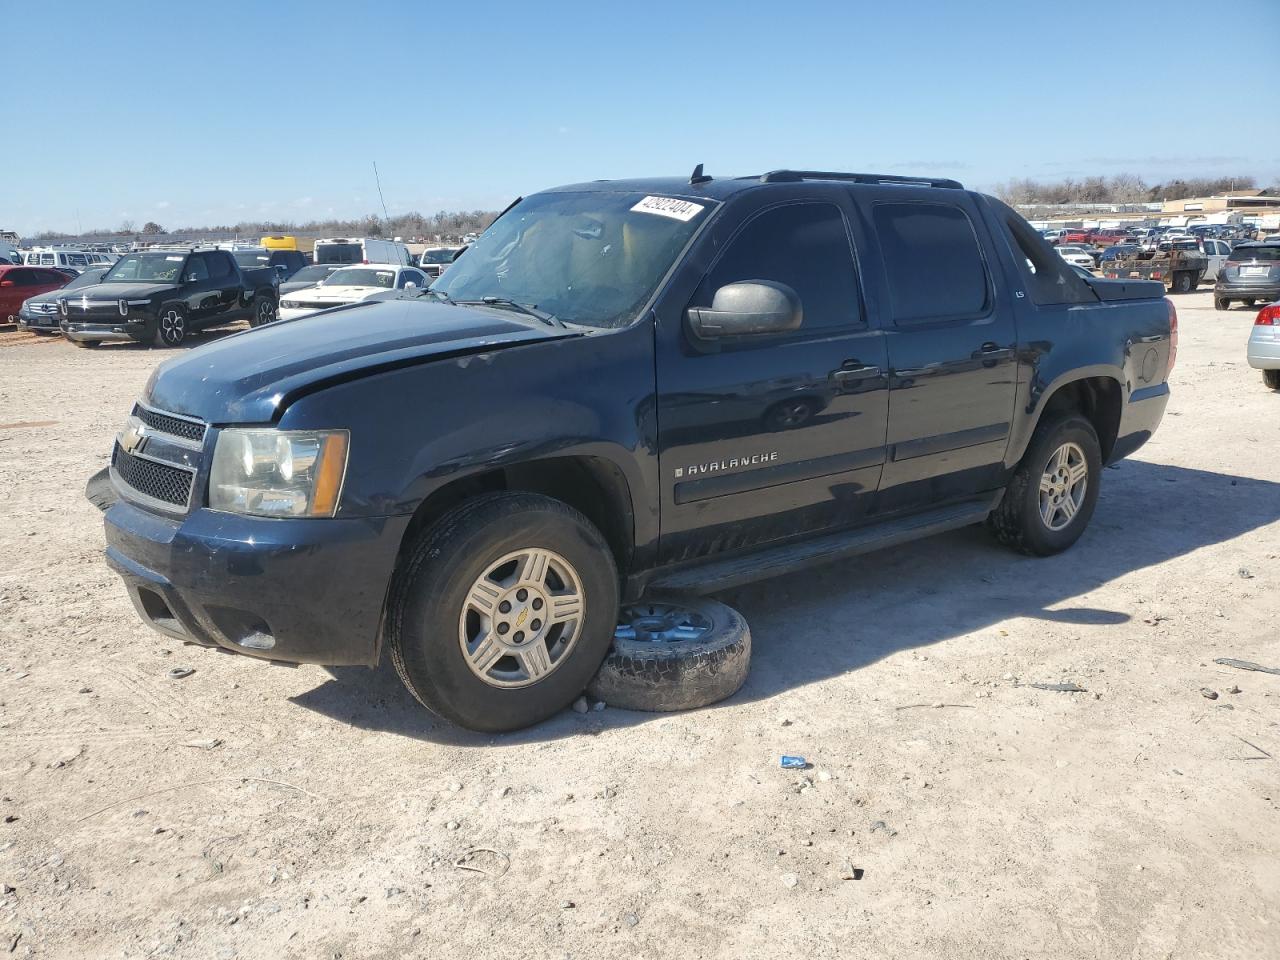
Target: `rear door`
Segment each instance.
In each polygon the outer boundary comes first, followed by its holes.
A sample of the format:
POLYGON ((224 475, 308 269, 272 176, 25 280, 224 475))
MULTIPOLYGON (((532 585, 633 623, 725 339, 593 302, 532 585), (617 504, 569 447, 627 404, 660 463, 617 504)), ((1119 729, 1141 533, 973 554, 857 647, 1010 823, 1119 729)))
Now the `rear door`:
POLYGON ((205 253, 209 268, 211 286, 216 293, 217 299, 209 315, 209 323, 222 323, 235 318, 242 310, 242 296, 245 292, 242 286, 242 277, 232 255, 228 252, 219 250, 205 253))
POLYGON ((668 563, 854 523, 869 508, 883 463, 887 405, 883 334, 868 323, 855 262, 850 208, 844 195, 833 192, 821 198, 770 191, 737 199, 703 234, 687 262, 699 264, 697 289, 659 304, 657 356, 658 412, 661 483, 661 556, 668 563), (684 321, 689 306, 708 307, 720 286, 749 279, 783 283, 797 292, 804 316, 799 330, 707 346, 694 343, 684 321))
POLYGON ((964 191, 933 188, 882 187, 856 190, 858 205, 873 238, 889 369, 887 455, 877 508, 889 511, 932 504, 998 487, 1002 481, 1004 455, 1009 441, 1016 390, 1016 327, 1008 293, 1001 297, 995 269, 988 263, 989 235, 972 199, 964 191))

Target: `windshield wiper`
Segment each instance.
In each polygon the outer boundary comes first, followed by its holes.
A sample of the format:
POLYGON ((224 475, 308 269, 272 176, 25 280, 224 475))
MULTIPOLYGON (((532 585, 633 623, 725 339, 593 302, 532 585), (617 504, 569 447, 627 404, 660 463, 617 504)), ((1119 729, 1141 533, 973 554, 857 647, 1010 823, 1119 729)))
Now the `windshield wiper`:
POLYGON ((554 315, 537 309, 535 305, 525 305, 508 298, 488 296, 475 300, 455 301, 462 304, 481 304, 489 306, 502 306, 509 307, 527 315, 535 318, 555 327, 566 327, 565 323, 554 315))

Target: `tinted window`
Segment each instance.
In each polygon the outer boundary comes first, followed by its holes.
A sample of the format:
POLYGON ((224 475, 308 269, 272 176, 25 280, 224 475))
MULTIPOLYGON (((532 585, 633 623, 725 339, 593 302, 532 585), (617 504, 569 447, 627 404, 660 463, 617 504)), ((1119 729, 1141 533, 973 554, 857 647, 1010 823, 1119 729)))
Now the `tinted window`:
POLYGON ((420 288, 428 285, 426 277, 421 273, 415 270, 404 270, 401 275, 396 287, 402 288, 408 283, 414 283, 420 288))
POLYGON ((1096 297, 1086 282, 1074 272, 1056 251, 1031 229, 1025 220, 1010 208, 998 201, 990 200, 996 215, 1004 224, 1011 251, 1021 270, 1033 303, 1043 306, 1047 305, 1096 302, 1096 297))
POLYGON ((223 251, 205 254, 209 267, 210 279, 219 280, 232 276, 234 272, 229 255, 223 251))
POLYGON ((22 269, 6 271, 3 275, 2 279, 12 281, 15 287, 20 287, 34 285, 38 282, 35 278, 38 271, 22 269))
POLYGON ((986 311, 988 292, 987 273, 973 225, 965 212, 953 206, 930 203, 876 203, 874 207, 874 219, 887 271, 895 321, 900 324, 923 323, 980 315, 986 311))
POLYGON ((1271 262, 1280 261, 1280 247, 1272 246, 1242 246, 1234 249, 1230 254, 1229 262, 1266 261, 1271 262))
POLYGON ((317 244, 314 250, 314 262, 319 263, 360 263, 364 258, 364 253, 362 245, 358 243, 330 243, 326 244, 317 244))
POLYGON ((192 254, 188 262, 182 278, 187 281, 200 281, 209 280, 210 272, 206 255, 202 254, 192 254))
POLYGON ((801 203, 772 208, 755 216, 733 237, 727 249, 701 283, 692 305, 710 307, 716 291, 723 286, 738 281, 767 280, 789 285, 799 296, 803 312, 802 331, 845 326, 861 322, 859 290, 847 228, 839 208, 829 203, 801 203))

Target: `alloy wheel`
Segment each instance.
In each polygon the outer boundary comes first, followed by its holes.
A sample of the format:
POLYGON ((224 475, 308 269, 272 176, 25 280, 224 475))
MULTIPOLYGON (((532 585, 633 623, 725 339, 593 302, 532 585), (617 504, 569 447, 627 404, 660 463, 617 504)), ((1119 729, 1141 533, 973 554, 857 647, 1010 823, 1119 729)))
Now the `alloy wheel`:
POLYGON ((1062 530, 1070 524, 1083 504, 1088 487, 1088 463, 1082 448, 1074 442, 1068 442, 1061 445, 1048 460, 1039 481, 1039 506, 1041 519, 1048 529, 1054 531, 1062 530))

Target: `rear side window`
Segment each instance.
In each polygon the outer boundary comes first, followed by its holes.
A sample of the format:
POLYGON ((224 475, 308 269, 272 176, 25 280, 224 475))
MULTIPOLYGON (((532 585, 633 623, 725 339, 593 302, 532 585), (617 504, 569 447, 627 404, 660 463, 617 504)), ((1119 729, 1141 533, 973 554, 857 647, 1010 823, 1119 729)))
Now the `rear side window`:
POLYGON ((898 324, 919 324, 976 317, 987 313, 989 282, 985 264, 973 224, 964 211, 950 204, 914 203, 876 203, 873 208, 873 217, 884 259, 891 295, 894 321, 898 324))
POLYGON ((234 272, 230 255, 224 252, 214 252, 206 255, 209 264, 210 278, 214 280, 220 280, 232 276, 234 272))
MULTIPOLYGON (((1097 302, 1097 298, 1088 285, 1066 262, 1021 216, 1001 202, 989 199, 996 216, 1004 225, 1011 252, 1017 262, 1032 301, 1039 306, 1097 302)), ((1122 250, 1118 255, 1125 255, 1122 250)))
POLYGON ((732 239, 724 253, 701 282, 692 305, 709 307, 718 288, 737 281, 769 280, 790 286, 800 297, 803 315, 801 333, 823 328, 847 327, 861 322, 860 297, 852 250, 844 218, 839 208, 831 203, 797 203, 772 208, 755 215, 732 239))

